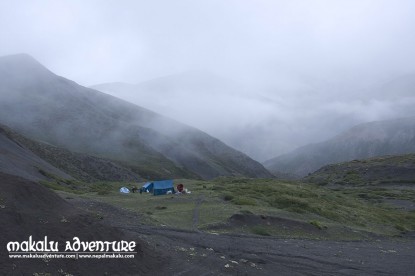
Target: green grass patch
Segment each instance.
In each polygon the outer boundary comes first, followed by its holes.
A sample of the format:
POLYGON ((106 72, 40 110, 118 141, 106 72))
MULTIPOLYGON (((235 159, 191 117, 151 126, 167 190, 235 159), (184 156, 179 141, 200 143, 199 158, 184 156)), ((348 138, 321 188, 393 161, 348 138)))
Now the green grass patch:
POLYGON ((310 224, 321 230, 326 228, 328 227, 322 224, 322 223, 316 220, 313 220, 309 222, 310 224))
POLYGON ((398 224, 394 226, 396 227, 395 228, 400 231, 403 232, 407 232, 408 230, 405 226, 398 224))
POLYGON ((231 202, 237 205, 243 205, 254 206, 256 205, 256 201, 254 199, 246 197, 239 197, 232 199, 232 201, 231 202))
POLYGON ((251 228, 251 233, 258 235, 267 236, 271 236, 270 232, 264 227, 262 226, 256 226, 251 228))
POLYGON ((90 192, 94 192, 98 194, 99 195, 109 195, 114 188, 110 183, 102 182, 98 183, 93 183, 93 184, 88 186, 87 191, 90 192))
MULTIPOLYGON (((229 218, 235 214, 256 214, 293 219, 311 224, 320 229, 330 224, 330 229, 342 229, 346 226, 353 229, 389 235, 398 234, 403 231, 415 231, 415 212, 406 212, 378 203, 379 198, 387 197, 412 199, 414 191, 410 192, 381 189, 359 188, 333 190, 321 186, 293 181, 284 181, 269 179, 219 178, 211 181, 179 179, 174 182, 182 184, 193 193, 185 195, 169 195, 155 196, 145 193, 119 194, 119 188, 123 186, 130 187, 130 183, 109 183, 103 182, 90 184, 80 183, 64 183, 59 180, 54 180, 43 184, 53 189, 67 192, 80 194, 84 197, 102 201, 123 208, 140 213, 146 222, 155 225, 164 225, 184 229, 207 229, 219 225, 226 225, 229 218)), ((266 226, 265 232, 269 234, 280 234, 280 230, 266 226)), ((248 232, 262 232, 255 228, 247 228, 248 232)), ((231 229, 225 227, 222 231, 240 231, 237 229, 231 229)), ((300 231, 299 237, 304 234, 300 231)), ((288 231, 285 235, 291 235, 288 231)), ((134 184, 139 187, 138 183, 134 184)))

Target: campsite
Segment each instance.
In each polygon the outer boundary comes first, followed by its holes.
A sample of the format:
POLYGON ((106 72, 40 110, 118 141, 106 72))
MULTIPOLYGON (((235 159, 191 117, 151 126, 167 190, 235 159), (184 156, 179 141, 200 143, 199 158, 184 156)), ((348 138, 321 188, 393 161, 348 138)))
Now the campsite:
POLYGON ((0 276, 296 276, 415 276, 415 0, 314 1, 184 0, 133 1, 29 0, 25 1, 0 1, 0 194, 0 276))
MULTIPOLYGON (((216 233, 234 233, 257 234, 267 236, 297 237, 358 240, 368 237, 382 235, 392 236, 402 234, 401 229, 413 229, 415 225, 415 213, 392 208, 372 200, 360 200, 361 189, 354 193, 350 190, 338 191, 308 184, 299 186, 297 182, 266 179, 261 180, 240 178, 219 178, 212 181, 180 179, 166 183, 182 183, 191 193, 186 194, 176 193, 155 194, 151 192, 135 193, 123 193, 118 190, 124 183, 98 183, 93 185, 77 183, 70 188, 56 184, 56 181, 41 181, 44 185, 55 188, 62 197, 72 197, 76 194, 82 198, 101 202, 125 209, 139 214, 142 220, 151 225, 169 227, 186 230, 200 230, 216 233), (246 225, 236 226, 232 220, 238 214, 248 217, 262 217, 263 224, 254 222, 250 223, 248 218, 246 225), (279 220, 289 222, 286 227, 279 227, 271 222, 279 220), (89 186, 94 188, 85 188, 89 186)), ((404 194, 385 192, 389 198, 407 198, 415 199, 415 192, 409 190, 404 194)), ((376 195, 377 191, 372 191, 368 188, 367 192, 369 199, 371 194, 376 195)), ((143 182, 143 187, 149 187, 148 182, 143 182)), ((129 183, 126 187, 137 185, 137 183, 129 183)))
MULTIPOLYGON (((273 275, 277 272, 286 275, 296 274, 319 275, 357 275, 405 274, 413 268, 414 250, 414 214, 374 203, 372 199, 362 201, 358 196, 364 188, 360 187, 356 193, 335 191, 322 187, 272 179, 220 178, 209 181, 186 179, 176 179, 172 182, 182 184, 192 193, 156 195, 149 193, 121 193, 120 188, 146 184, 146 182, 107 182, 87 183, 54 177, 47 181, 40 181, 41 185, 12 176, 2 175, 3 182, 2 203, 2 222, 17 226, 6 231, 1 239, 24 236, 30 229, 41 235, 46 234, 57 239, 74 235, 86 237, 117 239, 124 237, 136 240, 139 246, 138 254, 134 260, 87 261, 71 262, 50 259, 46 263, 42 260, 3 262, 0 272, 6 276, 10 271, 23 272, 31 271, 35 275, 73 275, 79 274, 126 275, 273 275), (25 200, 14 201, 13 197, 25 200)), ((414 192, 407 195, 390 192, 387 197, 414 199, 414 192)), ((379 191, 366 188, 368 196, 379 199, 379 191)), ((7 258, 1 252, 3 261, 7 258)))
MULTIPOLYGON (((411 233, 401 229, 414 229, 414 213, 404 212, 368 201, 362 201, 356 194, 307 185, 299 185, 295 182, 266 179, 260 180, 241 178, 220 178, 212 181, 177 179, 173 183, 182 183, 192 194, 168 194, 155 196, 151 193, 120 193, 119 188, 123 185, 130 188, 136 183, 101 183, 98 188, 88 190, 79 183, 73 186, 72 190, 62 186, 54 186, 58 194, 72 204, 93 214, 104 223, 137 235, 155 250, 184 261, 178 268, 171 262, 168 267, 176 272, 185 271, 189 275, 205 272, 208 267, 212 270, 211 275, 243 274, 252 275, 270 275, 277 271, 286 274, 294 270, 301 273, 307 273, 311 267, 318 267, 319 274, 330 274, 334 271, 345 274, 354 273, 368 275, 378 275, 380 267, 385 274, 395 271, 405 272, 412 265, 414 240, 411 233), (282 202, 284 198, 288 201, 282 205, 272 205, 275 200, 282 202)), ((415 198, 415 192, 407 196, 415 198)), ((398 199, 404 195, 394 194, 398 199)), ((368 189, 369 194, 376 194, 368 189)), ((55 184, 42 183, 51 186, 55 184)), ((138 186, 147 184, 143 182, 138 186)))

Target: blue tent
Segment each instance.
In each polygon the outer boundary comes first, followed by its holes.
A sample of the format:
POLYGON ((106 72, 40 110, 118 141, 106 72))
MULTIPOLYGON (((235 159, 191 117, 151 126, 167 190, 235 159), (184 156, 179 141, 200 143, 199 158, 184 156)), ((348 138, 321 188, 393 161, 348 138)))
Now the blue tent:
POLYGON ((170 191, 173 193, 175 192, 174 189, 173 180, 165 180, 161 181, 158 181, 148 182, 143 185, 142 189, 151 193, 153 193, 153 195, 163 195, 170 191))
POLYGON ((148 182, 144 184, 142 188, 143 191, 148 192, 153 192, 153 182, 148 182))

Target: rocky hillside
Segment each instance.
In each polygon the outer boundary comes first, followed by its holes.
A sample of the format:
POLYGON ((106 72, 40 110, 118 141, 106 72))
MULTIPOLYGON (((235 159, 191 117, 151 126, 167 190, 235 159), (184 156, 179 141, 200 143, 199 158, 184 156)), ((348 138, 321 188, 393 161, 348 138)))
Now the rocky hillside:
POLYGON ((45 179, 49 175, 54 175, 65 178, 70 178, 69 175, 79 180, 88 182, 101 181, 137 181, 142 180, 139 175, 135 174, 129 169, 112 161, 103 158, 72 152, 49 144, 38 142, 27 138, 13 131, 8 127, 0 125, 0 146, 2 149, 2 154, 0 154, 0 160, 1 164, 0 171, 19 176, 27 179, 34 180, 45 179), (21 160, 16 164, 17 155, 21 160), (28 162, 28 166, 22 165, 28 162), (10 169, 12 164, 14 169, 10 169))
POLYGON ((155 275, 151 267, 157 267, 162 268, 167 261, 162 254, 151 249, 144 241, 135 236, 130 235, 107 225, 92 212, 86 212, 66 201, 49 189, 37 183, 12 175, 0 172, 1 195, 0 200, 1 209, 0 218, 0 223, 3 227, 0 242, 4 247, 0 252, 0 275, 126 275, 131 274, 133 270, 135 275, 155 275), (118 241, 122 240, 135 241, 137 254, 134 259, 120 259, 103 261, 99 259, 78 260, 74 261, 63 258, 50 259, 46 262, 42 259, 15 259, 11 262, 5 245, 11 241, 27 241, 29 236, 32 236, 34 241, 42 241, 46 235, 49 241, 59 242, 59 251, 64 251, 66 241, 72 241, 74 237, 79 237, 81 241, 118 241))
POLYGON ((355 160, 347 162, 329 165, 323 167, 305 178, 309 181, 322 185, 381 185, 413 185, 415 188, 415 154, 405 154, 407 155, 386 156, 360 160, 355 160))
POLYGON ((415 117, 373 122, 359 125, 331 139, 321 143, 307 145, 292 152, 267 161, 263 165, 272 172, 291 174, 301 177, 313 172, 325 165, 335 163, 378 156, 415 153, 415 117))
POLYGON ((145 178, 183 177, 194 178, 211 178, 224 175, 237 175, 251 177, 270 177, 271 175, 264 167, 244 154, 229 147, 220 141, 198 130, 135 105, 97 91, 83 87, 69 80, 55 75, 28 55, 14 55, 0 58, 0 122, 9 126, 27 137, 75 152, 110 159, 129 167, 135 173, 145 178))
POLYGON ((46 179, 48 178, 45 172, 55 175, 59 177, 69 179, 73 177, 60 170, 38 156, 10 136, 10 131, 0 126, 0 172, 18 176, 30 180, 36 181, 46 179))

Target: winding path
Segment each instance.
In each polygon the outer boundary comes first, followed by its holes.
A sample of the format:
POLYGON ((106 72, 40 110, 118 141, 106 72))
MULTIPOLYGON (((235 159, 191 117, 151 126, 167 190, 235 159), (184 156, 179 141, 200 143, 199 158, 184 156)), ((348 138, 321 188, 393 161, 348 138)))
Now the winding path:
POLYGON ((200 206, 204 200, 204 196, 202 194, 200 197, 199 195, 195 201, 195 207, 193 213, 193 219, 192 228, 194 231, 198 231, 199 216, 199 212, 200 206))

